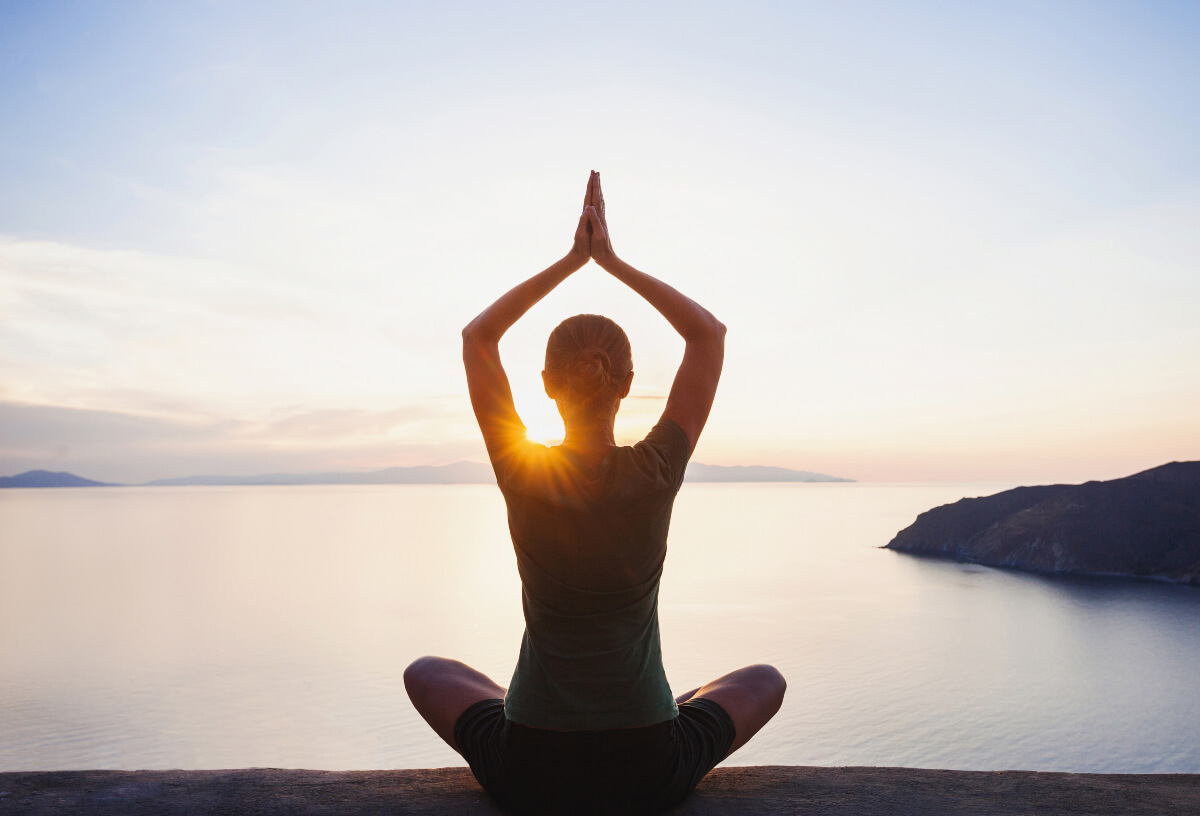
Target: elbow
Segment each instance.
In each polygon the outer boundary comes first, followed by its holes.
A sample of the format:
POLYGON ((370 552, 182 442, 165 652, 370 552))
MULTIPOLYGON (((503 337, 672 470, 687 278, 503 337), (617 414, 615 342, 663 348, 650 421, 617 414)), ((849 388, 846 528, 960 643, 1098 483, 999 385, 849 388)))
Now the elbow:
POLYGON ((478 346, 477 332, 472 322, 462 329, 462 344, 464 361, 472 355, 472 350, 478 346))
POLYGON ((467 324, 462 330, 462 337, 465 343, 478 333, 478 327, 479 319, 477 316, 467 324))
POLYGON ((462 330, 462 335, 464 342, 498 344, 508 326, 497 326, 495 317, 489 317, 488 310, 484 311, 469 322, 462 330))
POLYGON ((722 322, 710 313, 708 318, 705 335, 713 341, 723 344, 727 331, 727 326, 722 322))
POLYGON ((706 347, 723 351, 727 330, 727 326, 708 312, 703 319, 690 330, 684 338, 686 344, 706 347))
POLYGON ((480 325, 477 318, 463 328, 462 334, 464 358, 474 352, 498 347, 498 339, 480 325))
POLYGON ((479 317, 466 324, 462 331, 462 338, 465 346, 466 345, 482 342, 486 340, 485 332, 480 325, 479 317))

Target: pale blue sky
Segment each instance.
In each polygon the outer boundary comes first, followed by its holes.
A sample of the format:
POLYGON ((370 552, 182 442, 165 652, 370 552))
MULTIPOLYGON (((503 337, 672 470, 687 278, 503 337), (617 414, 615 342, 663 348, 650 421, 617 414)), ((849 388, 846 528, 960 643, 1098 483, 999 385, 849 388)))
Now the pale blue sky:
MULTIPOLYGON (((1186 3, 772 3, 648 4, 149 3, 4 4, 0 25, 0 472, 46 467, 122 481, 208 472, 366 468, 483 458, 459 365, 458 328, 506 288, 567 250, 589 169, 602 170, 617 252, 705 303, 730 326, 726 375, 697 459, 718 464, 777 464, 865 479, 1073 480, 1114 477, 1172 459, 1200 458, 1200 48, 1200 7, 1186 3)), ((630 331, 638 375, 618 435, 640 437, 658 412, 681 348, 659 318, 593 266, 580 272, 518 325, 502 347, 521 411, 534 430, 553 423, 553 406, 538 395, 543 338, 560 318, 582 310, 609 313, 630 331)))

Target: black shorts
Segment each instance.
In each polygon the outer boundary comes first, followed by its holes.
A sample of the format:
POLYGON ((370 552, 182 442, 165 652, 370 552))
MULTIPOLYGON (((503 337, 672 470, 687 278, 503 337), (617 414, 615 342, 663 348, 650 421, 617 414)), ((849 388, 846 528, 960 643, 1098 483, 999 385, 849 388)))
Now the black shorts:
POLYGON ((734 725, 726 710, 712 700, 694 698, 679 705, 679 717, 647 727, 596 731, 556 731, 528 727, 506 720, 502 699, 489 699, 473 704, 456 721, 454 740, 481 786, 504 808, 522 814, 656 814, 681 802, 702 777, 726 756, 735 736, 734 725))

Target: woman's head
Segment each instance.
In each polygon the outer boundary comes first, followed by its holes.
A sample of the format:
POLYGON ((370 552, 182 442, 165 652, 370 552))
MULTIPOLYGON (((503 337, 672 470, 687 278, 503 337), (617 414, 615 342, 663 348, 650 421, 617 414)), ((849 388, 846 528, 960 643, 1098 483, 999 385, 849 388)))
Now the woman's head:
POLYGON ((605 413, 628 393, 632 370, 631 346, 625 332, 613 321, 600 315, 582 314, 564 320, 550 335, 547 346, 544 376, 548 395, 573 413, 588 417, 605 413))

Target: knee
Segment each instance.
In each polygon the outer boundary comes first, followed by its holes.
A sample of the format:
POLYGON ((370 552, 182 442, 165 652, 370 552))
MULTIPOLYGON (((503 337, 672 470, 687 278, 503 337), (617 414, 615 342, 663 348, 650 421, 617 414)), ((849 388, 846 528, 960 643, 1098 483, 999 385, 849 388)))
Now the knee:
POLYGON ((404 685, 410 697, 418 694, 429 685, 431 680, 448 661, 444 658, 432 656, 423 656, 413 661, 405 670, 403 674, 404 685))
POLYGON ((762 689, 763 694, 769 699, 776 701, 776 708, 781 705, 787 688, 786 680, 780 671, 770 664, 758 664, 749 668, 753 673, 753 682, 762 689))

